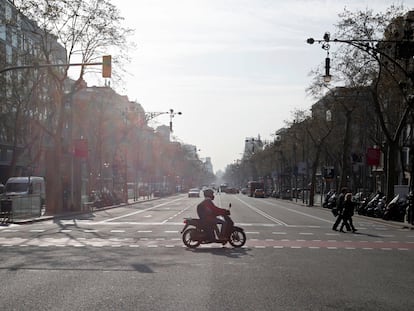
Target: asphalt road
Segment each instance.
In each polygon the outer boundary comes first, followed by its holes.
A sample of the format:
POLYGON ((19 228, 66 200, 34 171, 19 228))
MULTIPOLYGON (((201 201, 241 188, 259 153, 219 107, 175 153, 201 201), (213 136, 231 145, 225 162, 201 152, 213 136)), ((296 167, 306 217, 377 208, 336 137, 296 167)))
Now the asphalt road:
POLYGON ((286 201, 273 199, 255 199, 242 195, 221 195, 215 198, 216 205, 226 207, 232 202, 231 214, 236 224, 244 228, 248 239, 246 244, 241 250, 215 244, 204 245, 193 251, 183 246, 179 232, 183 226, 183 217, 196 217, 195 206, 201 199, 179 196, 91 213, 72 218, 21 225, 0 226, 0 304, 2 310, 307 310, 410 310, 414 304, 414 231, 366 217, 354 216, 354 223, 358 230, 356 234, 331 231, 334 219, 329 210, 315 207, 311 208, 286 201))

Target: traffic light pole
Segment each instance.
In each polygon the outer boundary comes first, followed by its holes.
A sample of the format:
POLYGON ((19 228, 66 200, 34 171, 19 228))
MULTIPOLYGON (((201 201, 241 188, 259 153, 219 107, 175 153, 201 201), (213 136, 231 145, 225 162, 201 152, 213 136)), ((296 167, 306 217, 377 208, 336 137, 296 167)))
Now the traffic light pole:
POLYGON ((60 67, 79 66, 86 66, 97 65, 101 65, 104 63, 100 62, 95 62, 97 63, 84 63, 64 64, 38 64, 30 65, 18 66, 8 67, 0 70, 0 74, 1 73, 13 70, 24 69, 34 69, 50 67, 60 67))
POLYGON ((101 62, 85 63, 80 63, 58 64, 39 64, 27 65, 19 66, 7 67, 0 70, 0 74, 9 71, 23 69, 36 69, 40 68, 57 67, 61 67, 82 66, 93 66, 102 65, 102 73, 104 78, 110 78, 111 76, 111 57, 112 56, 108 55, 107 56, 103 56, 103 61, 101 62))

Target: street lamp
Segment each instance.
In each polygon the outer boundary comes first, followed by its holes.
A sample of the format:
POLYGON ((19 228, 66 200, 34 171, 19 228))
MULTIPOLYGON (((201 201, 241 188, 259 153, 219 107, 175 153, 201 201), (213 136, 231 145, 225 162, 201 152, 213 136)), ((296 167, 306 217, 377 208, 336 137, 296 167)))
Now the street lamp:
POLYGON ((173 132, 172 123, 172 119, 173 119, 175 115, 180 115, 183 113, 179 112, 174 112, 173 108, 172 110, 171 108, 169 112, 170 116, 170 132, 173 132))
MULTIPOLYGON (((323 40, 319 40, 318 43, 322 43, 322 49, 326 50, 327 52, 327 56, 325 59, 325 74, 323 77, 323 79, 325 83, 329 83, 331 81, 330 68, 330 59, 329 54, 330 44, 329 46, 330 38, 330 33, 328 32, 327 31, 324 35, 323 40)), ((310 38, 306 40, 308 44, 314 44, 315 40, 316 39, 310 38)))
POLYGON ((170 132, 173 132, 172 125, 172 120, 175 116, 176 115, 182 115, 182 112, 175 112, 174 109, 170 109, 169 111, 165 112, 146 112, 145 115, 146 121, 149 121, 161 115, 165 114, 169 114, 170 118, 170 125, 169 123, 170 132))

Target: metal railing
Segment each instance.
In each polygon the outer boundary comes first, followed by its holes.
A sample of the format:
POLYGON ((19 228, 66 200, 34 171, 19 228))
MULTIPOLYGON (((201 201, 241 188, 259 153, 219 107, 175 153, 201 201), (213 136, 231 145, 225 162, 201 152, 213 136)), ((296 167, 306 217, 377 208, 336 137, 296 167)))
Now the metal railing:
MULTIPOLYGON (((25 195, 21 196, 9 196, 1 200, 11 202, 12 208, 12 219, 22 219, 41 216, 42 211, 41 196, 39 195, 25 195)), ((6 202, 1 204, 7 204, 6 202)))

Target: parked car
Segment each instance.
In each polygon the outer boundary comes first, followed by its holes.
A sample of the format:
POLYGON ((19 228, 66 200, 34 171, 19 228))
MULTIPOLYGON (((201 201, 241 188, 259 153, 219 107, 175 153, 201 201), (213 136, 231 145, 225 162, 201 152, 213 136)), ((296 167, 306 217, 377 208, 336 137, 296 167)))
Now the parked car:
POLYGON ((15 196, 19 196, 40 195, 40 206, 45 205, 46 194, 46 190, 45 181, 43 177, 33 176, 27 176, 25 177, 10 177, 7 181, 5 187, 4 195, 7 197, 15 196))
POLYGON ((228 194, 238 194, 239 192, 240 191, 236 188, 227 188, 225 192, 228 194))
POLYGON ((265 197, 265 193, 264 189, 256 189, 254 192, 254 197, 257 198, 263 198, 265 197))
POLYGON ((271 194, 271 197, 276 198, 280 198, 280 192, 276 190, 273 190, 271 194))
POLYGON ((188 191, 188 195, 189 199, 191 197, 200 197, 200 189, 198 188, 193 188, 188 191))

